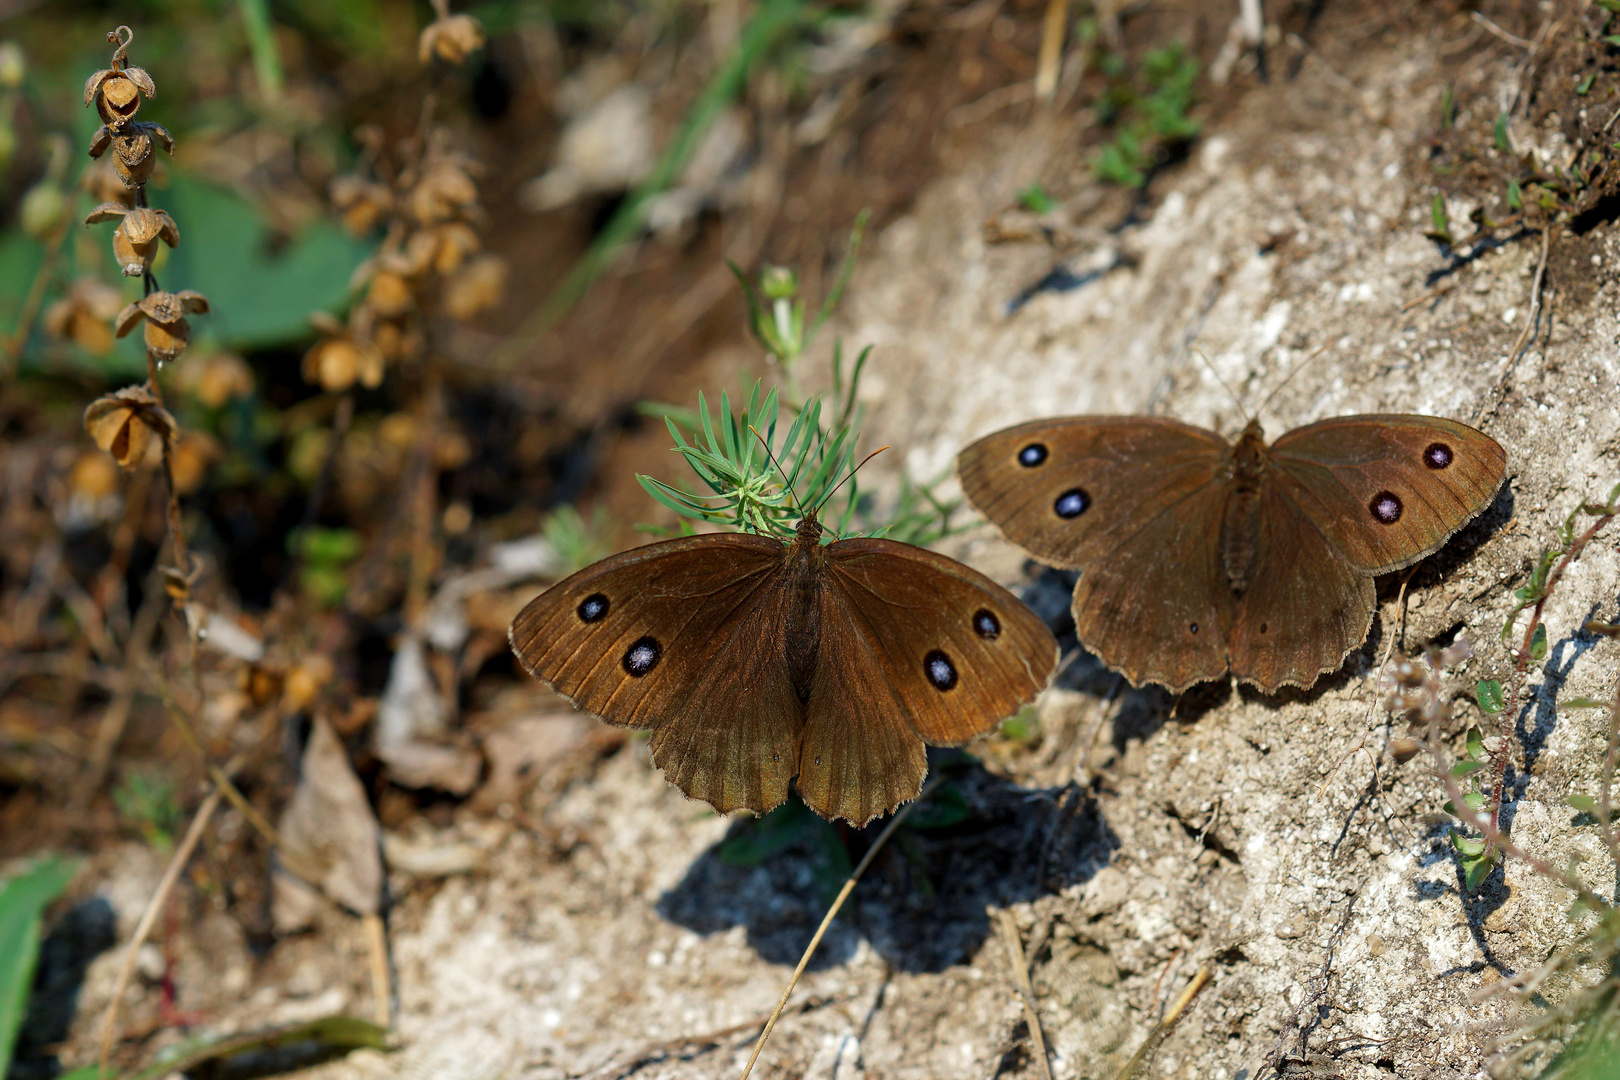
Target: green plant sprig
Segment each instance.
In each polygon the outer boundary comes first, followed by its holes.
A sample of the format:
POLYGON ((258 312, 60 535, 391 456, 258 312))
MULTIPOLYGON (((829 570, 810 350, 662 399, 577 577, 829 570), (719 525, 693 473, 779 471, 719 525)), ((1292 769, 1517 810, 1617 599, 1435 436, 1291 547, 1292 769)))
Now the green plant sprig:
POLYGON ((653 499, 687 519, 731 526, 741 531, 790 539, 797 521, 810 509, 819 507, 847 479, 848 492, 835 532, 842 533, 851 523, 858 495, 853 478, 855 433, 852 427, 821 428, 821 399, 812 396, 792 420, 778 446, 779 394, 774 388, 761 400, 762 385, 756 382, 744 411, 734 415, 728 395, 723 392, 718 416, 712 416, 701 392, 690 441, 682 434, 671 409, 664 419, 680 453, 712 494, 704 495, 678 488, 643 474, 637 479, 653 499))
MULTIPOLYGON (((1499 1061, 1501 1065, 1518 1067, 1511 1075, 1536 1075, 1542 1080, 1582 1080, 1611 1075, 1614 1050, 1620 1034, 1620 905, 1579 888, 1567 915, 1572 923, 1591 911, 1600 916, 1572 942, 1554 951, 1544 963, 1499 985, 1497 990, 1510 992, 1521 1002, 1539 1004, 1544 1012, 1522 1024, 1512 1037, 1518 1044, 1499 1061), (1572 983, 1572 991, 1553 1005, 1540 989, 1560 973, 1572 983), (1595 968, 1603 973, 1595 983, 1580 979, 1581 970, 1595 968)), ((1561 703, 1565 708, 1608 708, 1608 734, 1597 799, 1580 793, 1569 796, 1569 805, 1598 824, 1614 871, 1620 874, 1620 836, 1613 827, 1611 799, 1616 766, 1620 761, 1620 680, 1616 680, 1612 696, 1607 702, 1583 698, 1561 703)), ((1531 860, 1528 864, 1533 872, 1570 886, 1575 864, 1563 873, 1531 860)), ((1586 628, 1607 637, 1620 637, 1620 626, 1588 621, 1586 628)))
POLYGON ((814 317, 806 324, 806 303, 799 293, 799 277, 791 268, 767 264, 761 271, 757 287, 737 264, 728 259, 727 264, 740 285, 748 311, 747 326, 751 334, 782 369, 787 379, 790 405, 796 407, 800 398, 794 372, 797 361, 808 350, 816 335, 836 308, 848 286, 871 211, 863 208, 853 224, 838 275, 814 317))

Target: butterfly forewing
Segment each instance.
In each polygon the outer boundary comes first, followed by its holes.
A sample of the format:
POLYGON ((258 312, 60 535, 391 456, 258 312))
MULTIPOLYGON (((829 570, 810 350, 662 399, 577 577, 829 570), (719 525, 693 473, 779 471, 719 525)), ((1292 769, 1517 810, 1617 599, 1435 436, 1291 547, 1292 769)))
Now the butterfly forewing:
POLYGON ((1491 503, 1505 476, 1506 453, 1496 441, 1467 425, 1436 417, 1388 414, 1340 417, 1299 428, 1282 435, 1270 448, 1269 460, 1276 470, 1275 482, 1349 562, 1364 573, 1379 574, 1404 567, 1434 552, 1459 528, 1491 503))
POLYGON ((596 563, 552 587, 525 607, 511 625, 511 644, 523 667, 578 706, 614 724, 651 729, 653 762, 687 795, 707 801, 723 812, 744 807, 763 812, 783 801, 796 766, 804 712, 791 684, 776 635, 785 598, 781 570, 787 548, 777 540, 740 533, 683 538, 638 548, 596 563))
MULTIPOLYGON (((917 547, 876 538, 843 539, 829 547, 825 586, 842 618, 868 642, 865 662, 875 663, 900 700, 906 720, 925 742, 939 746, 960 745, 991 731, 1044 688, 1057 664, 1057 648, 1049 630, 1020 600, 988 578, 951 559, 917 547)), ((823 649, 833 633, 831 625, 823 622, 823 649)))
POLYGON ((1147 417, 1071 417, 1036 421, 995 432, 971 444, 958 456, 958 473, 966 498, 1015 543, 1048 564, 1067 567, 1086 566, 1136 540, 1148 523, 1216 480, 1230 445, 1214 433, 1173 420, 1147 417))

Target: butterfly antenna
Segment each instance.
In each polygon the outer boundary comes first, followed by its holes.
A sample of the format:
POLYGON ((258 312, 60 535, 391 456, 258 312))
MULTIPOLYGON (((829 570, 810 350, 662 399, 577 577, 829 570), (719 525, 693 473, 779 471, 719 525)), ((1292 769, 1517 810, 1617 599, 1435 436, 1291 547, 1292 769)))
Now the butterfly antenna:
POLYGON ((1278 393, 1291 382, 1294 377, 1306 368, 1327 350, 1328 344, 1324 343, 1303 360, 1294 366, 1283 379, 1268 395, 1262 403, 1258 412, 1264 414, 1278 393))
POLYGON ((830 490, 816 508, 816 513, 830 501, 832 497, 843 484, 853 478, 859 469, 879 454, 890 448, 886 445, 870 453, 830 490))
POLYGON ((768 442, 753 425, 749 425, 749 429, 759 440, 767 455, 768 459, 776 470, 783 481, 783 488, 791 499, 796 512, 803 516, 803 509, 793 489, 787 473, 774 455, 768 442))
POLYGON ((1250 419, 1243 407, 1241 397, 1221 375, 1209 357, 1200 349, 1194 347, 1190 350, 1200 358, 1217 381, 1228 393, 1238 411, 1244 415, 1245 424, 1250 419))

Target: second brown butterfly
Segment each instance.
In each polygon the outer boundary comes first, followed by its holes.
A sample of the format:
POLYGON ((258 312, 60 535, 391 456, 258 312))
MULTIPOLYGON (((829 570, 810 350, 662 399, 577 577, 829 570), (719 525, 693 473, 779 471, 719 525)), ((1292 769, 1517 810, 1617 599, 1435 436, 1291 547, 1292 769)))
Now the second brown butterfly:
POLYGON ((1494 439, 1459 422, 1428 416, 1386 414, 1339 417, 1292 430, 1268 446, 1257 423, 1250 423, 1235 444, 1208 430, 1156 417, 1070 417, 1034 421, 992 433, 961 452, 957 468, 966 497, 1013 542, 1049 565, 1081 569, 1072 605, 1080 641, 1134 684, 1157 683, 1176 691, 1230 674, 1269 693, 1287 685, 1308 687, 1366 639, 1375 607, 1374 577, 1421 560, 1491 503, 1505 476, 1506 453, 1494 439))

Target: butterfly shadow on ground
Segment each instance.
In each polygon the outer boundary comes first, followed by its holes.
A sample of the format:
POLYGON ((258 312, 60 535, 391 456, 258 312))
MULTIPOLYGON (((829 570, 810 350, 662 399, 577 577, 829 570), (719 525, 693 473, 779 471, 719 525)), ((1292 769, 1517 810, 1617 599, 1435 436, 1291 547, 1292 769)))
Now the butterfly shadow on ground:
MULTIPOLYGON (((970 959, 991 931, 986 907, 1019 903, 1085 880, 1106 864, 1119 843, 1091 801, 1072 788, 1029 790, 993 775, 963 751, 930 751, 930 771, 946 771, 947 779, 918 806, 875 859, 821 944, 811 970, 848 963, 862 938, 899 971, 936 972, 970 959)), ((846 876, 880 834, 886 818, 859 830, 821 820, 795 800, 762 818, 739 820, 658 903, 660 915, 705 936, 743 925, 750 945, 768 962, 795 965, 846 876)))

